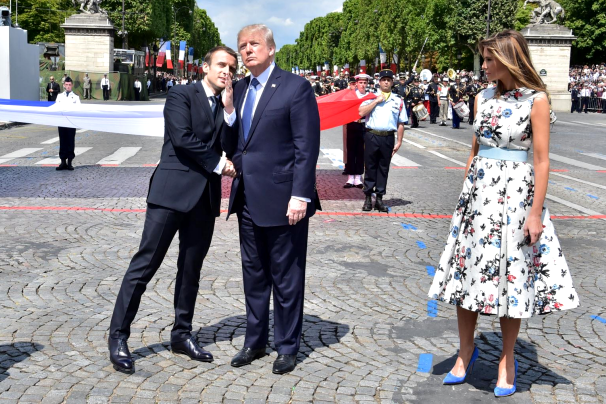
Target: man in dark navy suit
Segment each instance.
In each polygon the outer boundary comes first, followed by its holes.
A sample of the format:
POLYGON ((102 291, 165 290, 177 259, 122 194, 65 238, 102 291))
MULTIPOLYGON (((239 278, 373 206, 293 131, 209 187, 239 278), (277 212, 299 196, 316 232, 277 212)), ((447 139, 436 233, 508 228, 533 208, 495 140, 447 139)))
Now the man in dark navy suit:
POLYGON ((231 76, 235 73, 237 65, 237 55, 232 49, 225 47, 215 47, 207 53, 203 66, 205 79, 191 86, 178 86, 169 92, 164 109, 165 133, 160 162, 151 179, 147 201, 148 205, 140 248, 134 256, 124 277, 111 320, 109 340, 110 360, 116 370, 129 373, 134 371, 134 364, 127 345, 131 324, 135 317, 146 286, 159 268, 176 233, 179 232, 179 252, 174 297, 175 320, 171 335, 171 348, 174 353, 183 354, 195 360, 209 362, 213 360, 212 355, 201 348, 191 334, 195 303, 199 285, 200 272, 212 238, 215 219, 220 214, 221 188, 221 174, 235 177, 235 171, 231 162, 222 157, 221 134, 225 119, 229 122, 230 114, 234 120, 233 107, 224 111, 223 103, 234 104, 224 98, 233 91, 226 91, 222 101, 219 96, 225 88, 231 86, 231 76))
POLYGON ((320 126, 318 109, 313 89, 305 79, 280 69, 274 62, 275 46, 272 31, 264 25, 245 26, 238 34, 238 48, 244 64, 252 74, 235 85, 233 97, 237 118, 229 135, 224 138, 224 147, 228 157, 233 160, 237 175, 232 184, 229 208, 229 214, 236 213, 238 217, 247 318, 246 335, 243 348, 231 361, 232 366, 239 367, 265 355, 269 329, 270 297, 273 289, 274 309, 274 341, 278 356, 273 366, 273 373, 281 374, 294 370, 302 331, 306 257, 309 219, 320 206, 315 184, 316 167, 320 143, 320 126))

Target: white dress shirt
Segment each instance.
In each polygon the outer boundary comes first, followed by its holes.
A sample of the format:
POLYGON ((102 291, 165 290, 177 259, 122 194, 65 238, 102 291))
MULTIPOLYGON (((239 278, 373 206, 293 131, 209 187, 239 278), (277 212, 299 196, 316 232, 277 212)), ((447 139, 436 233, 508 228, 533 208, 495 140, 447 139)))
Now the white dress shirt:
POLYGON ((102 79, 101 80, 101 87, 102 89, 104 85, 107 85, 109 90, 110 84, 110 83, 109 79, 105 78, 104 78, 102 79))
POLYGON ((135 81, 134 85, 134 89, 135 88, 139 90, 141 90, 142 86, 141 87, 141 82, 139 81, 135 81))
MULTIPOLYGON (((255 101, 253 106, 252 117, 254 120, 254 116, 257 106, 269 79, 269 78, 275 67, 275 62, 272 62, 269 67, 258 76, 256 77, 251 73, 250 77, 249 86, 245 93, 245 97, 242 103, 241 116, 243 115, 243 112, 246 101, 253 78, 256 78, 259 83, 257 86, 256 95, 255 101)), ((296 196, 292 196, 292 198, 309 203, 311 202, 311 198, 305 198, 296 196)), ((233 122, 228 122, 229 127, 233 125, 233 122)))

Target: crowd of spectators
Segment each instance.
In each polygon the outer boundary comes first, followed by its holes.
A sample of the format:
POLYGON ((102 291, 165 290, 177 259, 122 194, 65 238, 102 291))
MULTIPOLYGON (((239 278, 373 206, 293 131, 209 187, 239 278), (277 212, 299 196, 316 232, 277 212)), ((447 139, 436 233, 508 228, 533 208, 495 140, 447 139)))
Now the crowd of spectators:
POLYGON ((570 68, 569 77, 569 89, 572 101, 571 112, 591 112, 606 113, 606 63, 580 66, 574 66, 570 68))

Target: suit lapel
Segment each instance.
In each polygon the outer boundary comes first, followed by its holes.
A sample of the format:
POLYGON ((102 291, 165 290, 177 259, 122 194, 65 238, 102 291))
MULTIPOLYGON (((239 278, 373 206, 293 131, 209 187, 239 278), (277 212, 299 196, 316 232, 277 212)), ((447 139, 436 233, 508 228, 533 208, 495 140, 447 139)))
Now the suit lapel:
POLYGON ((258 124, 261 117, 266 107, 270 100, 273 96, 278 88, 280 84, 280 79, 282 71, 278 66, 275 66, 263 90, 263 92, 255 110, 249 133, 248 138, 246 144, 250 142, 254 134, 255 129, 258 124))
POLYGON ((214 119, 211 108, 210 109, 209 101, 207 97, 201 82, 196 82, 195 86, 197 93, 197 97, 207 118, 210 125, 214 127, 214 119))

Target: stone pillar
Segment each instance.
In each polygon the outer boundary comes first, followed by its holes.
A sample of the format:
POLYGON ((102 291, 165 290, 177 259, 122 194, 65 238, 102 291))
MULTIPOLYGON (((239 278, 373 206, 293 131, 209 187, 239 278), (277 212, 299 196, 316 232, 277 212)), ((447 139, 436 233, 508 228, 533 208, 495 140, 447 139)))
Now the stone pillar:
POLYGON ((61 27, 65 29, 65 70, 72 70, 86 72, 106 73, 113 70, 114 64, 114 32, 115 28, 107 16, 100 14, 76 14, 66 19, 65 23, 61 27))
POLYGON ((563 26, 542 24, 540 25, 530 25, 524 28, 521 32, 526 39, 529 45, 531 56, 534 66, 546 85, 551 97, 552 103, 552 109, 555 111, 570 111, 571 96, 568 90, 570 59, 572 42, 576 39, 571 30, 563 26))

